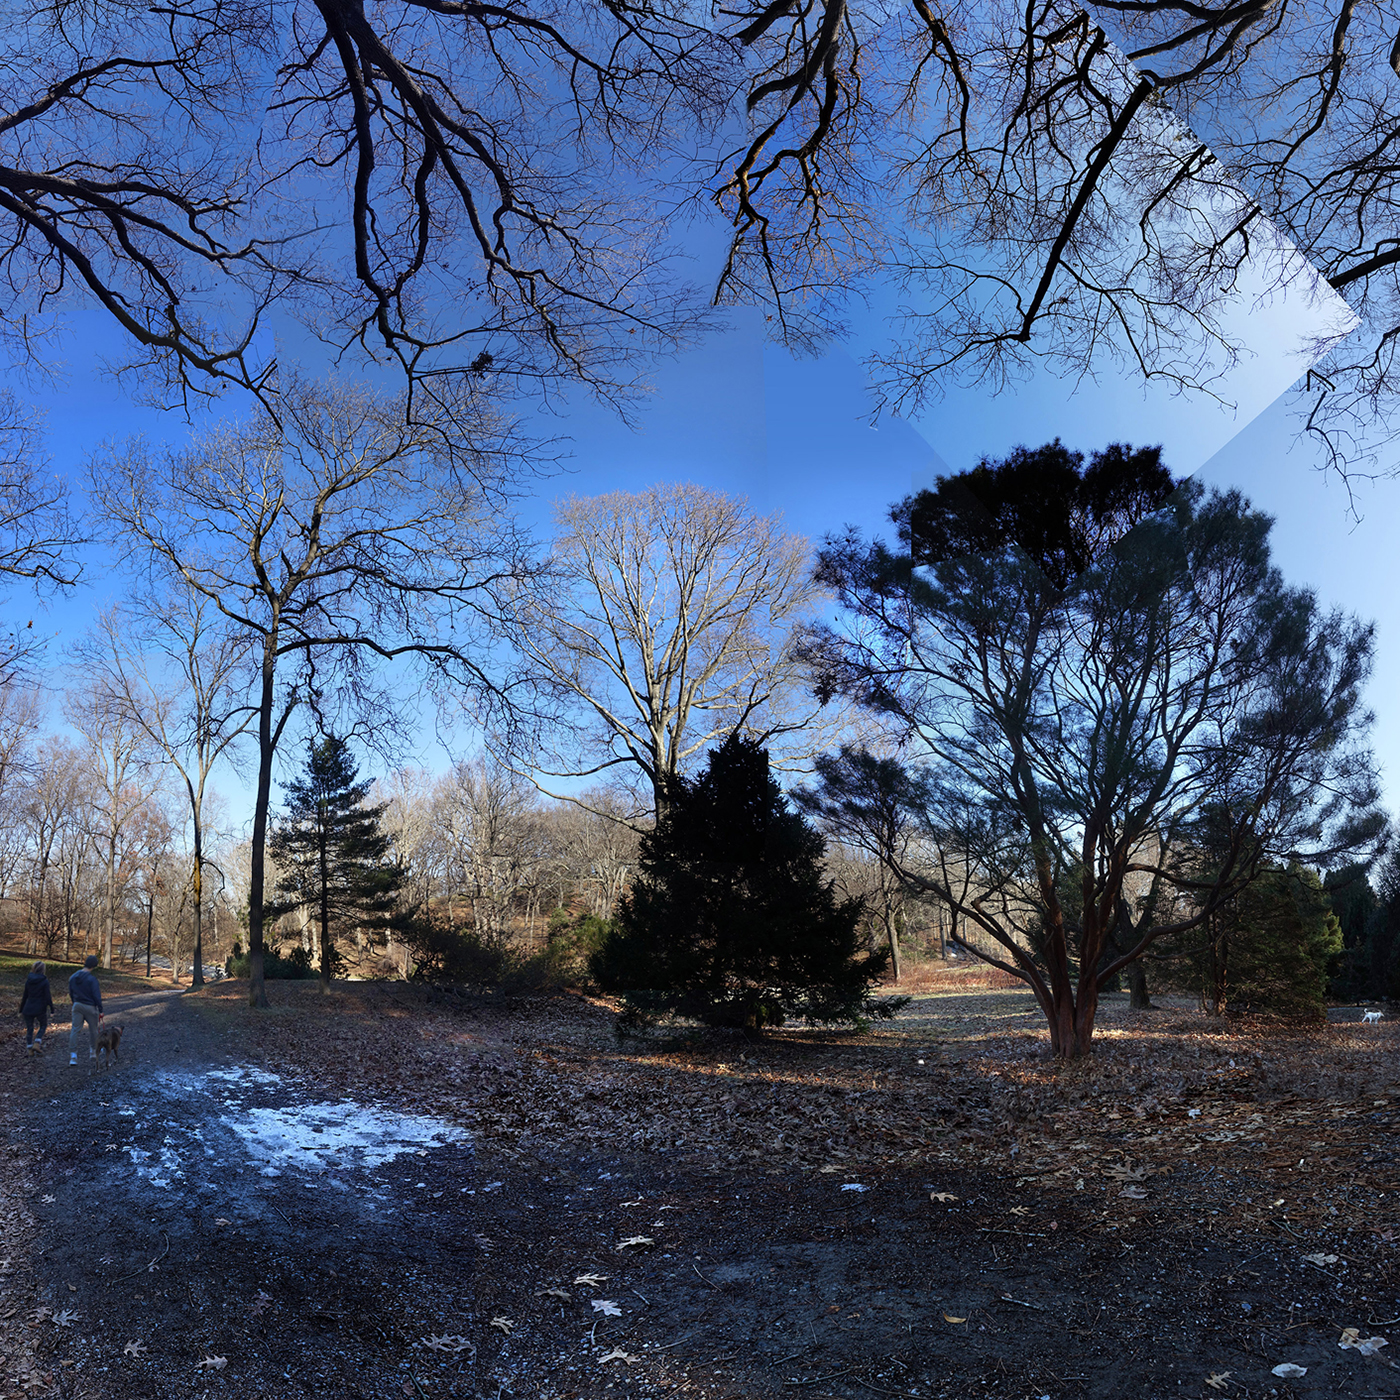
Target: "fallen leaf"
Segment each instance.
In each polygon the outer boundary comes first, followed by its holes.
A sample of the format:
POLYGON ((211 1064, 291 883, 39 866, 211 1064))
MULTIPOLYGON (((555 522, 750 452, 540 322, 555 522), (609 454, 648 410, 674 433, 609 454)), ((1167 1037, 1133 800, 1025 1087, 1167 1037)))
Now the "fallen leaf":
POLYGON ((552 1296, 570 1300, 572 1296, 568 1291, 561 1288, 554 1287, 550 1287, 540 1291, 536 1296, 552 1296))
POLYGON ((619 1360, 626 1362, 634 1362, 638 1360, 637 1356, 627 1353, 620 1347, 616 1347, 610 1352, 598 1359, 603 1363, 619 1360))
POLYGON ((1227 1370, 1217 1373, 1213 1373, 1206 1378, 1204 1383, 1216 1390, 1224 1390, 1228 1388, 1228 1382, 1232 1372, 1227 1370))
POLYGON ((512 1333, 515 1324, 512 1320, 502 1316, 498 1316, 491 1319, 489 1326, 501 1331, 508 1336, 512 1333))
POLYGON ((1355 1328, 1347 1328, 1343 1332, 1338 1345, 1343 1349, 1354 1349, 1364 1356, 1372 1357, 1378 1355, 1380 1350, 1388 1345, 1388 1340, 1378 1336, 1362 1337, 1359 1330, 1355 1328))
POLYGON ((609 1279, 610 1276, 594 1274, 595 1273, 585 1273, 574 1278, 574 1286, 595 1287, 600 1283, 609 1279))
POLYGON ((843 1191, 864 1192, 869 1189, 866 1185, 859 1183, 848 1183, 842 1185, 840 1189, 843 1191))
POLYGON ((52 1321, 56 1326, 65 1328, 71 1326, 77 1320, 80 1315, 78 1312, 71 1310, 64 1310, 52 1315, 52 1321))
POLYGON ((621 1316, 621 1308, 615 1300, 596 1299, 591 1302, 592 1309, 606 1316, 621 1316))
POLYGON ((123 1349, 123 1354, 134 1357, 139 1357, 147 1351, 147 1345, 138 1340, 131 1340, 126 1343, 123 1349))
POLYGON ((945 1321, 951 1324, 961 1324, 967 1321, 966 1317, 953 1316, 945 1313, 943 1315, 945 1321))
POLYGON ((432 1335, 421 1340, 419 1344, 429 1349, 441 1352, 448 1352, 455 1355, 467 1351, 476 1352, 476 1347, 469 1339, 458 1335, 432 1335))
POLYGON ((1282 1363, 1272 1368, 1272 1374, 1285 1379, 1295 1379, 1303 1377, 1307 1372, 1307 1368, 1293 1363, 1282 1363))
POLYGON ((223 1217, 216 1217, 213 1223, 216 1227, 220 1227, 229 1225, 232 1223, 230 1219, 223 1217))
POLYGON ((1030 1216, 1031 1212, 1029 1208, 1022 1206, 1015 1206, 1010 1209, 1010 1214, 1020 1217, 1030 1216))
POLYGON ((41 1198, 42 1203, 47 1204, 54 1203, 56 1198, 52 1195, 45 1194, 41 1198))
POLYGON ((226 1356, 211 1356, 205 1357, 197 1363, 196 1369, 221 1370, 225 1369, 228 1363, 226 1356))
POLYGON ((945 1203, 955 1201, 959 1199, 956 1195, 948 1192, 934 1192, 930 1194, 930 1201, 936 1201, 945 1203))
POLYGON ((642 1248, 651 1246, 655 1244, 655 1240, 651 1237, 637 1235, 625 1238, 619 1242, 616 1248, 620 1250, 630 1248, 642 1248))
POLYGON ((1147 1192, 1140 1187, 1132 1186, 1125 1186, 1118 1194, 1120 1198, 1125 1198, 1137 1200, 1147 1199, 1147 1192))
POLYGON ((52 1310, 42 1305, 35 1308, 32 1315, 32 1321, 37 1323, 46 1320, 52 1316, 52 1310))
POLYGON ((267 1310, 272 1300, 271 1296, 264 1291, 260 1290, 248 1310, 251 1316, 259 1316, 267 1310))
POLYGON ((1104 1174, 1109 1177, 1121 1181, 1140 1181, 1148 1175, 1148 1169, 1145 1165, 1135 1168, 1124 1165, 1115 1164, 1104 1168, 1104 1174))
POLYGON ((1339 1255, 1323 1253, 1319 1253, 1303 1255, 1304 1260, 1320 1267, 1330 1266, 1339 1262, 1339 1255))

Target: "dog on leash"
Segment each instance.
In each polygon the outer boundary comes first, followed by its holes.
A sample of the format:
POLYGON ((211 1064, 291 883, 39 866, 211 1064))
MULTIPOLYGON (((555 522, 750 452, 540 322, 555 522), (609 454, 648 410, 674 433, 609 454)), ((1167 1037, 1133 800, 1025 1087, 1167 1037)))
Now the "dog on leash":
POLYGON ((1383 1017, 1383 1013, 1378 1010, 1369 1010, 1363 1013, 1362 1021, 1366 1023, 1376 1023, 1381 1021, 1383 1017))
POLYGON ((109 1069, 111 1060, 119 1058, 118 1049, 124 1028, 120 1025, 114 1026, 104 1024, 98 1032, 96 1050, 99 1057, 99 1067, 104 1066, 103 1053, 106 1052, 105 1065, 109 1069))

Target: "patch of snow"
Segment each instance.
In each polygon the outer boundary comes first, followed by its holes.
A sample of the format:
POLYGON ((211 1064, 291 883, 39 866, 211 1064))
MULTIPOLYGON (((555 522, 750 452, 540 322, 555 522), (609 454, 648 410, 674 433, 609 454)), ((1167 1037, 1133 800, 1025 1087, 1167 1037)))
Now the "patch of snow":
POLYGON ((251 1108, 238 1115, 226 1115, 221 1121, 244 1142, 252 1158, 267 1163, 262 1173, 269 1176, 277 1166, 320 1172, 346 1158, 358 1167, 375 1168, 411 1152, 464 1140, 467 1134, 444 1120, 400 1113, 347 1101, 337 1104, 308 1104, 275 1109, 251 1108))
POLYGON ((125 1149, 138 1176, 149 1181, 154 1186, 168 1189, 174 1181, 182 1181, 184 1177, 181 1158, 169 1145, 163 1146, 157 1154, 129 1145, 125 1149))
POLYGON ((249 1085, 266 1088, 273 1088, 283 1085, 283 1079, 275 1073, 250 1065, 236 1065, 228 1069, 208 1071, 203 1077, 207 1079, 234 1085, 249 1085))

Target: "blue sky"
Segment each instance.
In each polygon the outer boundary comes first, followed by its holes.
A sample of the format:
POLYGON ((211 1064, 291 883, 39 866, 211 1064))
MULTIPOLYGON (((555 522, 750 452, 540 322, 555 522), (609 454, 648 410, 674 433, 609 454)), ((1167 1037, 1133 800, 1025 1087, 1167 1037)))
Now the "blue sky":
MULTIPOLYGON (((1164 444, 1168 465, 1222 487, 1236 486, 1275 517, 1275 557, 1288 580, 1313 586, 1322 600, 1379 622, 1377 668, 1369 697, 1377 715, 1375 738, 1393 808, 1400 799, 1400 606, 1394 594, 1391 538, 1400 513, 1400 483, 1362 484, 1351 499, 1341 483, 1318 472, 1307 447, 1295 445, 1296 424, 1278 398, 1302 366, 1286 356, 1293 336, 1315 318, 1305 307, 1253 304, 1241 323, 1257 354, 1244 360, 1231 386, 1239 408, 1233 412, 1141 388, 1110 373, 1077 388, 1047 372, 998 397, 976 390, 955 390, 912 423, 889 417, 871 424, 872 401, 859 357, 886 333, 878 314, 856 323, 849 345, 813 361, 764 344, 762 315, 742 308, 732 313, 730 328, 655 371, 653 392, 630 428, 609 411, 585 400, 540 420, 541 432, 572 437, 571 457, 561 474, 541 481, 525 510, 542 535, 548 532, 550 500, 562 493, 592 494, 682 480, 747 497, 757 511, 782 510, 789 528, 815 539, 850 522, 870 532, 884 529, 888 505, 937 474, 1056 437, 1084 451, 1115 441, 1164 444)), ((107 342, 105 326, 80 319, 69 343, 71 362, 65 381, 37 397, 47 406, 53 466, 78 484, 87 458, 103 440, 140 432, 179 445, 190 428, 178 415, 134 407, 81 348, 107 342)), ((81 632, 95 610, 114 598, 116 583, 96 553, 86 582, 72 598, 52 605, 36 622, 57 634, 52 660, 60 661, 63 641, 81 632)), ((448 757, 430 737, 415 761, 438 768, 448 757)), ((220 784, 240 808, 240 785, 227 775, 220 784)), ((30 606, 15 593, 12 610, 30 606)))

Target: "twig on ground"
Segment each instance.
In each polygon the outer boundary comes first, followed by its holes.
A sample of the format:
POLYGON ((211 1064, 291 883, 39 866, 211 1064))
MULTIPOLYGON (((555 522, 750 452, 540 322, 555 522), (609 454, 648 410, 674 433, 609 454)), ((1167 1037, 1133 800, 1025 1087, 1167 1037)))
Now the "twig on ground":
POLYGON ((701 1279, 709 1286, 717 1291, 720 1291, 720 1286, 714 1283, 703 1274, 696 1265, 693 1265, 694 1270, 701 1279))
POLYGON ((164 1241, 164 1247, 161 1253, 141 1269, 120 1278, 113 1280, 108 1285, 109 1289, 116 1284, 136 1277, 151 1270, 168 1255, 170 1247, 168 1235, 162 1230, 162 1237, 164 1241))
POLYGON ((787 1381, 783 1384, 790 1387, 805 1387, 821 1383, 828 1380, 847 1375, 851 1372, 871 1363, 861 1362, 838 1371, 808 1379, 787 1381))

